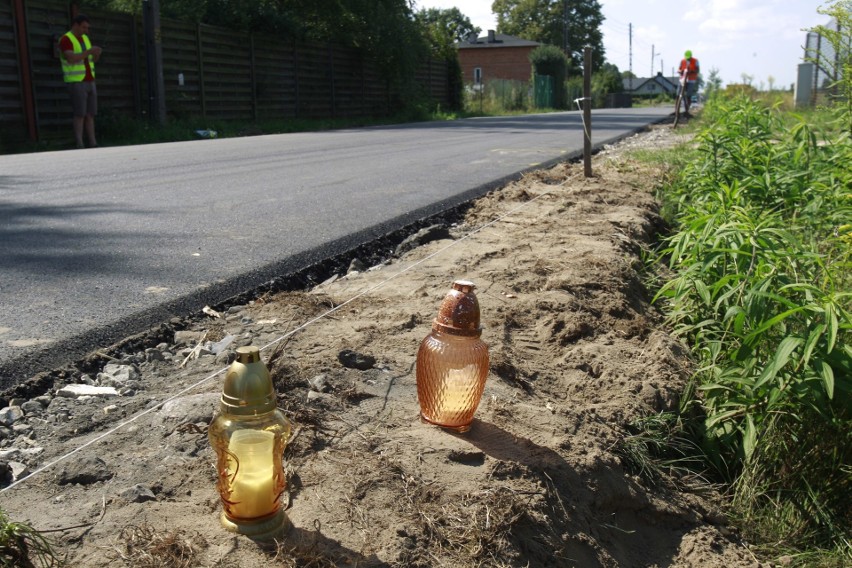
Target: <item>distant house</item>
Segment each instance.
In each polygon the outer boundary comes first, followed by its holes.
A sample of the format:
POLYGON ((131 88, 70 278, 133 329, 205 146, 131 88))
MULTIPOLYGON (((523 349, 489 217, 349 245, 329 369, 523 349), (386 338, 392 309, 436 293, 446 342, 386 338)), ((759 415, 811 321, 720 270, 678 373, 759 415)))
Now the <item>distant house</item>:
POLYGON ((679 83, 679 77, 664 77, 660 71, 656 76, 648 78, 623 78, 623 85, 624 92, 634 95, 641 95, 650 96, 664 94, 676 95, 679 83))
POLYGON ((502 34, 496 34, 494 30, 489 30, 486 36, 480 37, 464 42, 457 43, 458 55, 465 83, 478 83, 493 79, 505 79, 521 81, 530 81, 532 74, 532 67, 529 57, 531 52, 541 44, 537 42, 502 34))

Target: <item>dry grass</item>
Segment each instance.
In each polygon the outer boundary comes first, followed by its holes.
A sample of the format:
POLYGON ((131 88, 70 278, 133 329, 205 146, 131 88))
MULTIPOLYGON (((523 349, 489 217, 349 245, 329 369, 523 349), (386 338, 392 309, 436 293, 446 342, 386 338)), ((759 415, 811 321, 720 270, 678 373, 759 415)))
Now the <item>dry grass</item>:
POLYGON ((165 533, 158 532, 155 528, 146 525, 124 527, 117 538, 119 542, 112 551, 128 566, 136 568, 192 568, 198 565, 196 559, 198 552, 207 547, 207 543, 200 534, 188 535, 179 529, 165 533))
POLYGON ((306 547, 290 546, 279 544, 276 549, 274 555, 271 560, 275 566, 281 566, 287 568, 336 568, 341 565, 338 558, 330 556, 319 549, 318 545, 315 543, 306 547))
POLYGON ((529 495, 504 487, 499 487, 457 496, 438 497, 434 492, 424 487, 421 480, 415 476, 406 474, 397 464, 394 468, 403 484, 403 490, 410 506, 410 512, 415 517, 419 534, 405 535, 417 544, 399 556, 397 566, 462 567, 473 567, 486 566, 499 568, 513 566, 512 561, 516 555, 516 543, 512 542, 512 531, 524 519, 529 503, 529 495))
POLYGON ((436 511, 421 510, 420 514, 429 544, 425 547, 434 555, 442 558, 447 565, 470 566, 485 564, 492 566, 510 565, 504 561, 512 546, 509 537, 512 527, 524 514, 524 508, 518 494, 506 488, 498 488, 464 496, 460 499, 442 505, 436 511))

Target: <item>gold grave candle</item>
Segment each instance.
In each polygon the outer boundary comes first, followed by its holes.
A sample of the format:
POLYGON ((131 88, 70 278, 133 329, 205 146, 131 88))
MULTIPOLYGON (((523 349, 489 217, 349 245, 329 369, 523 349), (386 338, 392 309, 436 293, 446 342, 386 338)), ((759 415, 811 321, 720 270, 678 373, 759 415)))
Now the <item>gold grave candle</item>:
POLYGON ((217 486, 223 506, 221 521, 225 528, 260 541, 268 541, 282 536, 290 524, 282 508, 281 497, 286 487, 282 458, 290 432, 290 423, 277 407, 275 391, 268 371, 256 347, 239 347, 237 357, 227 371, 221 398, 219 415, 213 420, 208 431, 209 440, 217 455, 217 486))

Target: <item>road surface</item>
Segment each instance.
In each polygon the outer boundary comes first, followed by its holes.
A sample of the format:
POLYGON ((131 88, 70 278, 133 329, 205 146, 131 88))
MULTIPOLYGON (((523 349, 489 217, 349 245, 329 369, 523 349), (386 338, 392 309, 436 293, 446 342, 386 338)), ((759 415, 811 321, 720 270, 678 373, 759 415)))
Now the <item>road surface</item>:
MULTIPOLYGON (((482 118, 359 129, 0 156, 0 392, 38 372, 60 366, 96 349, 180 315, 185 315, 373 239, 416 220, 474 198, 523 171, 575 156, 582 152, 582 123, 579 111, 514 117, 482 118)), ((594 110, 592 121, 594 146, 611 142, 668 116, 672 108, 594 110)))

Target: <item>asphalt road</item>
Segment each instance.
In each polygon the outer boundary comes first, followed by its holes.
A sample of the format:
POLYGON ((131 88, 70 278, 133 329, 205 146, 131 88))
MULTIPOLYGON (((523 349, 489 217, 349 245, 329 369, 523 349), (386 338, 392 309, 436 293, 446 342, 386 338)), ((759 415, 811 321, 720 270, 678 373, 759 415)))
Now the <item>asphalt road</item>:
MULTIPOLYGON (((0 390, 134 333, 251 289, 276 276, 291 272, 482 194, 523 171, 575 156, 582 152, 582 123, 579 111, 518 117, 481 118, 386 127, 4 156, 0 156, 0 390)), ((593 145, 609 143, 670 115, 670 108, 594 110, 593 114, 593 145)))

